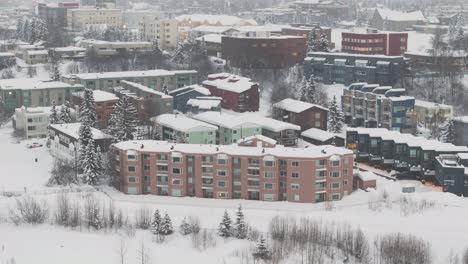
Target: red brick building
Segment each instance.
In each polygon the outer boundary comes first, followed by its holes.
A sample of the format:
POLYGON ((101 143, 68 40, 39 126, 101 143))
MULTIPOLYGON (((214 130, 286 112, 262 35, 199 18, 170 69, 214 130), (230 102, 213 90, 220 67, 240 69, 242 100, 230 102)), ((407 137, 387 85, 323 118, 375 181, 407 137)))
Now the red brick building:
POLYGON ((283 68, 287 68, 298 64, 302 64, 306 55, 306 38, 299 36, 292 36, 280 35, 282 36, 258 37, 242 37, 222 36, 222 58, 228 61, 228 62, 232 67, 245 68, 270 69, 283 68))
POLYGON ((309 37, 309 35, 312 30, 316 30, 316 35, 320 37, 320 36, 325 35, 329 43, 330 50, 335 48, 335 44, 331 42, 331 33, 332 29, 329 27, 321 27, 317 25, 318 26, 304 26, 290 27, 282 28, 281 34, 284 35, 301 36, 306 38, 307 40, 309 37))
POLYGON ((115 145, 116 163, 116 173, 120 178, 119 190, 127 194, 142 194, 165 195, 178 197, 189 196, 223 199, 243 199, 269 201, 284 201, 307 203, 335 200, 339 200, 352 192, 353 178, 353 152, 349 150, 332 146, 311 146, 307 148, 290 148, 268 144, 250 146, 228 145, 219 146, 213 145, 175 144, 167 142, 146 140, 121 142, 115 145))
POLYGON ((238 112, 255 111, 259 111, 259 87, 258 83, 252 82, 251 79, 227 73, 210 74, 207 80, 203 82, 203 86, 209 90, 212 96, 222 98, 221 107, 223 108, 232 110, 238 112))
MULTIPOLYGON (((111 93, 103 91, 98 90, 94 90, 93 92, 96 109, 97 120, 96 121, 97 127, 101 129, 107 129, 108 125, 111 113, 112 115, 114 105, 118 102, 119 98, 115 95, 111 93)), ((73 93, 72 100, 73 104, 78 106, 82 104, 83 98, 83 92, 77 92, 73 93)))
POLYGON ((315 128, 327 131, 328 109, 321 106, 287 98, 273 105, 273 111, 272 111, 274 119, 286 122, 297 125, 301 127, 301 131, 307 130, 311 128, 315 128))
POLYGON ((399 56, 403 54, 407 51, 408 39, 408 33, 360 33, 342 32, 342 52, 358 54, 376 55, 399 56))

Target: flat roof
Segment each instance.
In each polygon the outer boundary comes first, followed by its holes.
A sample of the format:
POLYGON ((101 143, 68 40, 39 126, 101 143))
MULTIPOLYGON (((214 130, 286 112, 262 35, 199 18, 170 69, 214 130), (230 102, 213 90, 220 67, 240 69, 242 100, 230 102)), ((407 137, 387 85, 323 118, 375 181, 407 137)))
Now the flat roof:
POLYGON ((74 88, 76 87, 81 88, 85 86, 78 84, 72 85, 67 83, 55 81, 50 81, 49 79, 27 78, 22 78, 20 79, 4 79, 0 80, 0 90, 23 90, 46 89, 69 88, 74 88))
MULTIPOLYGON (((81 123, 69 123, 65 124, 52 124, 49 126, 77 140, 79 139, 79 129, 81 125, 81 123)), ((99 139, 110 139, 113 137, 95 128, 91 128, 94 140, 99 139)))
POLYGON ((323 107, 319 105, 309 103, 296 100, 290 98, 286 98, 286 99, 274 104, 274 107, 282 109, 291 112, 299 113, 309 109, 313 107, 315 107, 328 111, 328 108, 323 107))
POLYGON ((250 90, 254 85, 258 85, 258 83, 252 82, 250 78, 248 78, 232 74, 226 73, 220 73, 216 74, 212 74, 208 75, 208 79, 214 79, 212 80, 207 80, 203 81, 203 85, 206 85, 214 87, 218 89, 227 91, 231 92, 240 93, 250 90))
POLYGON ((338 137, 342 138, 342 136, 323 130, 315 128, 311 128, 307 130, 302 132, 301 135, 301 136, 316 140, 323 142, 324 142, 333 138, 337 136, 338 137))
POLYGON ((204 122, 187 117, 181 114, 163 114, 153 118, 154 121, 162 125, 173 129, 179 131, 185 132, 206 131, 216 131, 219 127, 204 122))
POLYGON ((260 126, 256 124, 250 122, 239 116, 219 112, 211 111, 206 111, 208 112, 201 113, 193 116, 193 118, 202 121, 218 126, 227 128, 231 129, 244 128, 253 128, 257 127, 260 128, 260 126))
POLYGON ((452 108, 454 107, 449 105, 443 104, 441 104, 433 102, 426 101, 420 100, 415 100, 415 106, 418 106, 428 108, 441 107, 448 108, 452 108))
POLYGON ((271 118, 258 116, 251 116, 246 118, 249 122, 259 125, 262 129, 266 129, 271 131, 278 132, 286 130, 293 130, 300 131, 301 127, 300 126, 285 122, 271 118))
POLYGON ((65 78, 76 78, 84 80, 101 79, 124 78, 152 77, 167 76, 173 76, 177 74, 195 74, 198 72, 194 70, 178 70, 174 71, 162 70, 158 70, 138 71, 116 72, 92 73, 84 73, 76 74, 64 75, 65 78))
MULTIPOLYGON (((95 103, 96 102, 101 102, 117 100, 120 99, 114 94, 109 92, 98 90, 93 90, 93 95, 95 103)), ((76 92, 72 94, 78 97, 83 98, 84 94, 84 92, 76 92)))

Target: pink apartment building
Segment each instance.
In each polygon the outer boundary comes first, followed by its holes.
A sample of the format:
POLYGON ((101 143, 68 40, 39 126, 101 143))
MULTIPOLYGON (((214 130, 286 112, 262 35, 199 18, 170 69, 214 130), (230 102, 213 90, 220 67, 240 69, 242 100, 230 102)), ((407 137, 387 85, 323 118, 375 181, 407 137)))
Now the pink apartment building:
POLYGON ((245 140, 238 144, 218 146, 214 145, 176 144, 163 141, 156 141, 146 140, 122 142, 116 144, 116 172, 120 179, 120 190, 127 194, 146 194, 176 196, 189 196, 224 199, 243 199, 273 201, 284 201, 309 203, 333 200, 339 200, 353 191, 353 153, 349 150, 332 146, 311 146, 307 148, 290 148, 274 144, 274 142, 263 141, 261 137, 257 137, 250 140, 245 140))

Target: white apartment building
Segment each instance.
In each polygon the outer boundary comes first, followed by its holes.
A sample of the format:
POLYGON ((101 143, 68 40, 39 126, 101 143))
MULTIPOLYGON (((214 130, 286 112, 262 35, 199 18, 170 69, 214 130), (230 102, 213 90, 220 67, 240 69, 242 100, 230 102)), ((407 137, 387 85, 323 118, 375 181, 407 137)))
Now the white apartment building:
POLYGON ((67 9, 67 26, 75 30, 80 30, 90 25, 103 25, 121 27, 122 25, 122 10, 118 9, 111 9, 89 8, 78 9, 67 9))
POLYGON ((178 29, 178 21, 174 19, 162 19, 158 16, 154 15, 145 15, 142 19, 139 24, 139 30, 141 38, 148 41, 152 41, 154 39, 158 39, 158 44, 161 49, 173 49, 177 47, 179 34, 178 29))
POLYGON ((97 56, 103 57, 108 56, 113 56, 118 55, 120 51, 135 52, 143 52, 152 50, 152 42, 113 42, 98 40, 90 39, 86 39, 79 42, 78 46, 87 50, 94 50, 97 56))

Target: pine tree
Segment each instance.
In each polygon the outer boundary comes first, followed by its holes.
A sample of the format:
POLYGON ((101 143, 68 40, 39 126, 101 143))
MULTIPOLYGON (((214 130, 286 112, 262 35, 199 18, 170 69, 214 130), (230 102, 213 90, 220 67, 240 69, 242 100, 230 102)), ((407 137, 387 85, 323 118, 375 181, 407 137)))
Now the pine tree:
POLYGON ((173 228, 171 219, 167 213, 166 213, 162 220, 160 225, 159 234, 164 235, 169 235, 173 233, 173 228))
POLYGON ((313 76, 310 76, 309 80, 303 80, 304 84, 301 85, 300 97, 300 101, 301 101, 314 104, 316 103, 316 89, 314 80, 313 76))
POLYGON ((267 260, 271 258, 271 253, 267 247, 265 238, 262 236, 261 236, 256 246, 256 249, 254 253, 252 254, 254 258, 258 259, 267 260))
POLYGON ((443 142, 447 143, 451 143, 453 144, 455 140, 455 131, 454 124, 453 120, 449 120, 445 122, 444 123, 442 126, 442 130, 440 140, 443 142))
POLYGON ((34 44, 37 40, 37 20, 38 19, 34 18, 30 20, 29 24, 28 35, 28 39, 29 43, 34 44))
POLYGON ((30 35, 29 37, 30 31, 30 21, 27 19, 26 19, 23 24, 22 33, 21 32, 22 39, 23 41, 30 42, 30 35))
POLYGON ((49 72, 49 76, 52 80, 56 81, 60 81, 61 76, 59 68, 59 64, 58 61, 55 61, 50 64, 49 72))
POLYGON ((329 42, 325 33, 322 33, 319 39, 316 41, 315 46, 315 51, 322 52, 329 52, 330 48, 329 42))
POLYGON ((60 123, 59 115, 57 111, 56 104, 56 102, 54 101, 52 102, 51 113, 49 117, 49 123, 52 124, 56 124, 60 123))
POLYGON ((241 205, 239 205, 238 210, 236 214, 236 218, 235 225, 234 230, 235 228, 235 236, 239 239, 243 239, 247 238, 248 228, 244 218, 244 214, 243 214, 241 205))
POLYGON ((225 211, 221 222, 219 225, 218 232, 219 236, 224 237, 226 238, 231 236, 232 232, 232 221, 226 209, 225 211))
MULTIPOLYGON (((92 185, 96 185, 102 169, 102 164, 99 164, 99 159, 97 151, 95 145, 94 139, 92 137, 88 139, 88 144, 84 146, 84 150, 81 155, 80 158, 81 169, 83 170, 83 174, 85 183, 92 185)), ((80 150, 82 148, 80 145, 80 150)), ((85 126, 88 127, 90 126, 85 126)))
POLYGON ((109 124, 109 128, 110 134, 114 137, 114 141, 117 142, 133 140, 135 133, 137 130, 137 111, 134 105, 127 96, 122 96, 119 100, 114 106, 114 110, 110 117, 109 124))
POLYGON ((328 123, 327 128, 328 126, 328 131, 332 132, 333 133, 341 133, 343 130, 343 114, 342 112, 339 108, 337 103, 336 96, 334 96, 332 100, 331 100, 329 104, 328 123))
POLYGON ((23 31, 24 22, 23 18, 19 18, 17 21, 16 28, 16 39, 20 40, 24 40, 23 31))
POLYGON ((307 42, 307 50, 308 52, 312 52, 315 51, 316 44, 317 38, 317 29, 315 28, 309 32, 307 42))
POLYGON ((159 210, 156 210, 153 215, 153 219, 151 223, 151 232, 154 234, 159 234, 160 230, 160 228, 162 220, 160 215, 159 210))
POLYGON ((455 40, 454 38, 455 49, 460 50, 462 50, 464 47, 464 42, 465 38, 464 33, 464 23, 465 25, 463 14, 458 14, 455 29, 455 40))
POLYGON ((63 124, 70 123, 71 123, 72 120, 71 111, 69 107, 69 103, 67 100, 61 107, 59 117, 60 123, 65 123, 63 124))
POLYGON ((191 226, 187 221, 186 217, 184 217, 181 223, 180 228, 180 233, 185 236, 186 235, 191 234, 192 232, 192 228, 191 226))
POLYGON ((36 18, 35 26, 36 30, 35 36, 36 34, 36 40, 39 41, 37 40, 47 41, 49 34, 47 26, 44 20, 36 18))
POLYGON ((91 127, 96 127, 96 119, 97 121, 95 103, 94 99, 93 92, 92 90, 88 88, 84 90, 83 97, 83 101, 80 107, 80 122, 87 125, 91 127))

